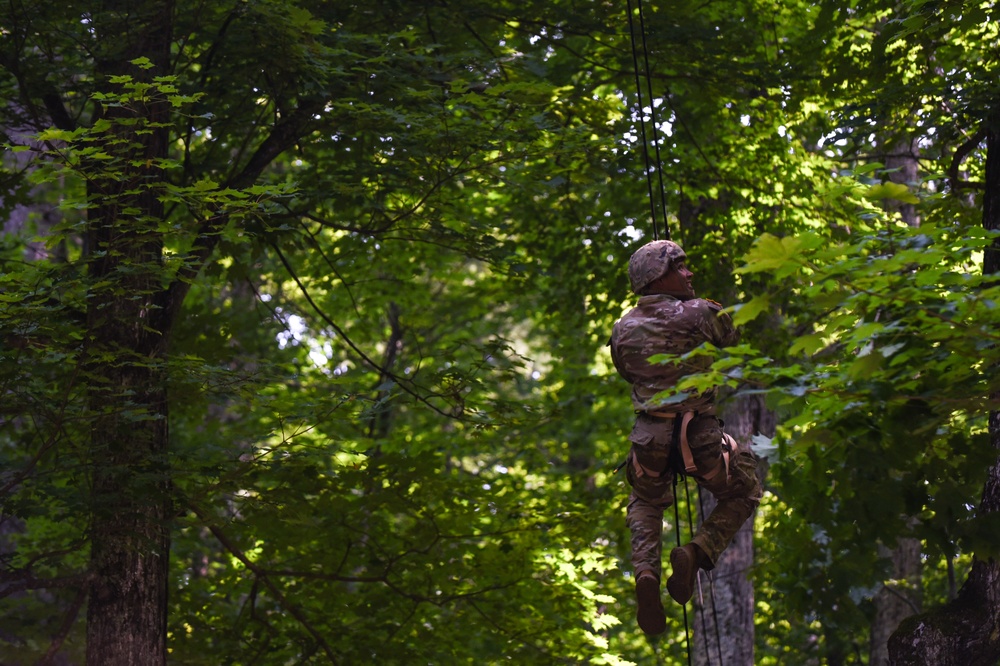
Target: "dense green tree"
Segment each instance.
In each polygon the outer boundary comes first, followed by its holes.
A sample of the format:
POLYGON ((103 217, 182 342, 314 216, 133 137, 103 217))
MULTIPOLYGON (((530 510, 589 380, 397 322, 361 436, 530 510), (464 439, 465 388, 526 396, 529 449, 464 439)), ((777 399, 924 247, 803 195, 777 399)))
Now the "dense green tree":
MULTIPOLYGON (((0 8, 0 119, 8 148, 0 193, 5 221, 0 263, 0 645, 11 660, 108 663, 186 663, 685 663, 682 611, 671 605, 671 631, 650 643, 634 627, 619 463, 632 413, 604 346, 629 297, 623 268, 632 249, 653 236, 639 120, 657 114, 664 207, 670 233, 687 248, 700 292, 731 305, 745 340, 692 383, 722 382, 738 395, 726 405, 733 426, 767 455, 772 473, 758 523, 757 564, 735 566, 756 588, 756 641, 725 646, 734 663, 865 663, 876 592, 891 578, 885 553, 903 539, 918 540, 926 554, 922 595, 931 605, 947 600, 947 571, 974 573, 944 617, 955 618, 974 593, 995 590, 995 426, 993 228, 989 182, 996 100, 993 8, 973 2, 656 3, 643 7, 645 109, 637 108, 627 3, 522 3, 114 0, 44 4, 19 0, 0 8), (778 417, 775 444, 759 436, 778 417)), ((942 643, 959 655, 990 622, 972 622, 942 643)), ((701 663, 712 663, 714 630, 696 630, 701 663)), ((749 585, 735 585, 735 608, 749 607, 749 585)))
MULTIPOLYGON (((560 192, 551 162, 599 163, 595 128, 620 106, 616 97, 593 101, 585 117, 560 111, 558 75, 546 80, 545 49, 482 6, 418 6, 330 4, 109 2, 64 4, 50 12, 26 2, 5 7, 4 62, 10 149, 36 155, 29 167, 8 170, 11 204, 28 177, 63 201, 63 222, 46 241, 69 248, 62 261, 25 263, 19 258, 30 229, 5 247, 4 388, 5 521, 13 527, 4 562, 8 617, 25 620, 7 639, 19 659, 62 652, 107 664, 183 662, 326 660, 391 662, 526 653, 544 661, 599 653, 596 584, 586 576, 614 563, 592 540, 572 493, 542 471, 569 454, 564 441, 529 435, 539 420, 537 381, 512 343, 537 301, 510 301, 535 253, 518 257, 509 190, 536 202, 560 192), (87 623, 74 621, 85 603, 87 623)), ((555 206, 550 224, 571 224, 555 206)))
MULTIPOLYGON (((834 596, 815 606, 839 610, 841 620, 823 619, 824 627, 850 622, 849 613, 867 612, 869 572, 887 566, 885 560, 864 561, 873 550, 858 549, 858 543, 891 544, 915 537, 923 541, 931 563, 929 597, 937 602, 944 598, 939 571, 956 556, 979 555, 968 585, 986 593, 979 571, 990 568, 990 483, 985 475, 997 455, 988 448, 986 415, 993 408, 990 376, 989 315, 964 311, 991 295, 975 292, 983 273, 993 272, 988 258, 982 265, 971 252, 990 247, 977 226, 993 229, 984 139, 990 126, 993 56, 979 48, 996 40, 989 8, 978 3, 937 4, 921 2, 864 6, 828 4, 831 43, 839 45, 818 63, 824 85, 844 91, 827 99, 835 129, 827 139, 833 152, 857 168, 857 183, 845 180, 838 197, 853 190, 875 202, 897 199, 890 211, 916 205, 916 211, 885 215, 860 202, 858 219, 832 235, 835 246, 856 248, 833 263, 835 271, 813 267, 798 275, 823 318, 803 328, 808 334, 791 348, 817 358, 818 374, 790 389, 802 393, 795 406, 797 427, 807 432, 793 437, 802 447, 778 472, 782 485, 811 468, 827 477, 813 476, 815 501, 798 480, 794 503, 826 542, 811 565, 834 596), (926 226, 911 232, 897 224, 916 213, 926 226), (900 165, 916 162, 921 168, 902 179, 900 165), (903 147, 895 154, 885 152, 884 144, 903 147), (848 339, 834 330, 855 327, 848 339), (967 375, 954 369, 957 365, 971 369, 967 375)), ((947 652, 959 662, 994 659, 975 634, 990 629, 989 613, 956 634, 947 652)), ((810 243, 783 239, 780 252, 797 253, 810 243)), ((808 572, 795 567, 791 581, 800 581, 808 572)))

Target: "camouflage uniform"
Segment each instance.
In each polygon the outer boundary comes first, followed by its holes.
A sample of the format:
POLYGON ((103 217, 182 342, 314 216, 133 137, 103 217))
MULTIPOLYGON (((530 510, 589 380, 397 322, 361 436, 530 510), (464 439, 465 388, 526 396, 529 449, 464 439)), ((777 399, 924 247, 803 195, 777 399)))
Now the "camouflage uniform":
MULTIPOLYGON (((673 387, 683 376, 700 371, 708 362, 650 364, 647 359, 654 354, 682 355, 708 341, 719 347, 735 344, 739 337, 729 317, 712 301, 694 298, 685 300, 665 294, 642 295, 636 306, 615 324, 610 344, 612 357, 617 370, 632 386, 632 401, 638 415, 629 438, 631 445, 627 467, 627 477, 632 489, 627 508, 627 522, 632 537, 632 560, 636 578, 644 571, 652 571, 659 579, 661 570, 661 537, 664 511, 674 502, 672 487, 675 472, 670 463, 675 422, 673 418, 648 415, 652 411, 678 413, 695 411, 699 414, 689 423, 687 434, 693 458, 700 472, 706 473, 718 464, 722 453, 722 422, 714 416, 715 390, 689 396, 680 403, 664 406, 653 399, 655 395, 673 387)), ((702 566, 711 569, 741 526, 752 514, 760 500, 761 490, 755 471, 756 459, 752 453, 741 449, 731 454, 728 477, 722 472, 709 481, 695 474, 696 481, 716 497, 718 505, 700 527, 693 541, 710 560, 702 566)))

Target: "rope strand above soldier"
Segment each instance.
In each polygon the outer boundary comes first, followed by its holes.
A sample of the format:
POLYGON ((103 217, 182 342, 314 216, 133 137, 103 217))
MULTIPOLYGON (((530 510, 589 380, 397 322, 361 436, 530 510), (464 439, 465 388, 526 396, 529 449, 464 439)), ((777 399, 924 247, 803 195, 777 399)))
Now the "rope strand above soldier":
POLYGON ((670 363, 649 363, 649 357, 659 354, 682 356, 708 341, 719 348, 737 343, 739 336, 728 315, 713 301, 696 298, 683 249, 671 240, 647 242, 633 254, 627 267, 632 291, 639 296, 638 304, 615 323, 610 343, 613 362, 620 375, 631 384, 631 397, 637 417, 629 438, 632 445, 625 465, 631 490, 625 518, 631 533, 632 562, 636 584, 637 622, 645 633, 656 636, 667 628, 661 597, 662 533, 664 511, 674 503, 673 484, 675 474, 688 474, 717 498, 717 506, 703 522, 691 542, 670 551, 671 574, 665 585, 670 596, 684 606, 693 594, 699 570, 711 570, 744 522, 752 515, 761 498, 755 456, 723 432, 723 423, 715 416, 715 388, 685 397, 680 403, 669 404, 656 398, 702 368, 670 363))

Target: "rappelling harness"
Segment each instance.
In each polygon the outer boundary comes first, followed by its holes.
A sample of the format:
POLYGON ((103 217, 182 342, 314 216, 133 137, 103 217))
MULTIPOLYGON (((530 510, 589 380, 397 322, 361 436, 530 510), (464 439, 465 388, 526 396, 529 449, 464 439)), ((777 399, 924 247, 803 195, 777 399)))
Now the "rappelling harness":
MULTIPOLYGON (((644 414, 655 418, 673 421, 673 430, 670 460, 674 473, 694 476, 710 483, 723 472, 728 480, 730 457, 737 449, 737 443, 731 435, 723 432, 721 444, 721 456, 708 470, 700 471, 695 463, 687 435, 688 426, 696 416, 714 414, 714 409, 706 410, 691 410, 680 412, 660 411, 638 411, 637 414, 644 414), (676 457, 679 452, 680 458, 676 457)), ((632 461, 634 471, 638 477, 649 475, 659 476, 642 467, 633 456, 632 461)), ((629 461, 627 460, 616 468, 615 473, 629 461)))

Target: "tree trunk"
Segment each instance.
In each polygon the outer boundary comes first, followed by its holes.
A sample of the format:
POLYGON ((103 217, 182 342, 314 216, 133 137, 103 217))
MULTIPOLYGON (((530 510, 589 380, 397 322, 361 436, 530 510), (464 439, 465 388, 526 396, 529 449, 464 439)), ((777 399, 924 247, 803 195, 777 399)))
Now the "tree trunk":
MULTIPOLYGON (((919 150, 916 139, 898 141, 890 152, 882 156, 882 160, 889 172, 888 177, 890 182, 911 186, 919 181, 919 165, 918 158, 919 150)), ((920 226, 920 219, 914 204, 889 199, 885 201, 885 206, 888 210, 898 212, 906 224, 912 227, 920 226)))
MULTIPOLYGON (((703 571, 693 601, 693 636, 691 648, 693 663, 697 666, 753 666, 754 659, 754 589, 747 575, 753 564, 753 519, 744 524, 718 562, 715 568, 707 577, 703 571)), ((709 492, 699 492, 705 517, 709 514, 716 503, 709 492)))
MULTIPOLYGON (((748 575, 754 561, 753 534, 753 518, 743 525, 709 576, 700 575, 701 584, 693 599, 693 618, 694 634, 691 648, 693 663, 697 666, 752 666, 754 662, 754 591, 748 575)), ((735 437, 742 447, 749 448, 753 434, 760 432, 773 435, 774 419, 757 395, 737 398, 723 404, 725 431, 735 437)), ((716 502, 710 493, 703 492, 698 516, 708 516, 716 502)))
MULTIPOLYGON (((170 542, 171 508, 167 448, 166 352, 170 326, 162 266, 162 235, 158 228, 164 211, 151 184, 163 179, 154 161, 167 156, 167 128, 149 125, 168 120, 168 107, 154 97, 144 103, 108 107, 104 117, 116 127, 112 136, 125 142, 108 141, 105 151, 127 164, 124 178, 104 177, 96 164, 87 185, 89 198, 98 204, 88 211, 89 280, 85 366, 90 391, 89 403, 94 416, 90 449, 91 515, 91 574, 87 618, 87 664, 110 666, 166 664, 167 579, 170 542)), ((124 74, 146 81, 168 72, 172 2, 105 2, 102 12, 94 15, 94 26, 105 52, 98 57, 101 79, 124 74), (128 63, 143 55, 155 65, 147 71, 128 63)), ((108 84, 104 90, 114 93, 116 89, 108 84)))
MULTIPOLYGON (((929 613, 908 618, 889 641, 889 663, 893 666, 933 664, 937 666, 994 666, 1000 662, 1000 564, 993 557, 985 559, 975 556, 970 574, 955 600, 929 613)), ((983 225, 986 230, 1000 230, 1000 113, 994 112, 989 119, 986 135, 987 144, 986 181, 983 204, 983 225)), ((979 511, 980 515, 1000 511, 1000 456, 989 470, 979 511)), ((1000 273, 1000 242, 995 240, 984 254, 984 274, 1000 273)), ((1000 412, 992 411, 989 416, 989 430, 993 447, 1000 453, 1000 412)))
MULTIPOLYGON (((880 556, 890 561, 891 578, 874 597, 875 615, 871 626, 869 652, 869 665, 874 666, 885 666, 888 662, 888 639, 904 619, 921 611, 922 595, 922 580, 921 542, 917 539, 903 537, 892 550, 880 545, 880 556)), ((919 178, 919 165, 916 157, 918 150, 915 140, 897 142, 895 148, 882 159, 890 171, 889 178, 891 182, 907 185, 917 182, 919 178)), ((905 223, 912 227, 919 226, 920 220, 914 205, 888 200, 886 206, 888 210, 898 212, 905 223)))
POLYGON ((902 621, 921 610, 922 584, 921 542, 917 539, 903 537, 893 550, 880 545, 880 554, 891 562, 892 570, 891 580, 885 583, 873 600, 875 612, 871 630, 869 662, 870 666, 884 666, 889 663, 888 642, 891 635, 900 625, 902 621))

